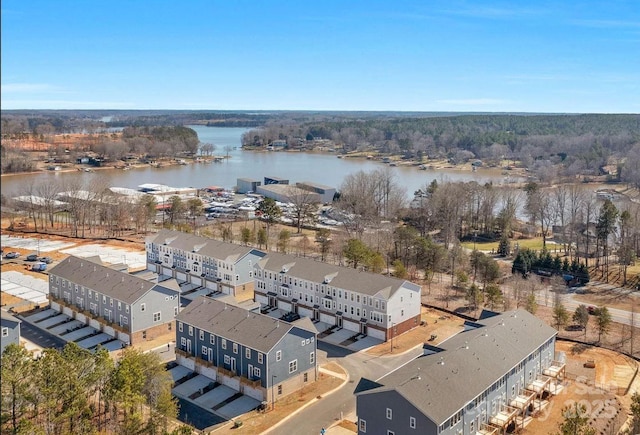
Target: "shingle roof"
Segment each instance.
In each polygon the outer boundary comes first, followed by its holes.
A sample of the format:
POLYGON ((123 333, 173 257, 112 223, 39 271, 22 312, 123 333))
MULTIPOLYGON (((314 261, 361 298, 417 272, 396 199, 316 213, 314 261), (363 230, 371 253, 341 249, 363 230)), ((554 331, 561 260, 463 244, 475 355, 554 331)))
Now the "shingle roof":
POLYGON ((359 293, 373 296, 378 295, 387 299, 403 286, 420 292, 420 286, 405 280, 374 273, 366 272, 351 268, 337 266, 306 258, 277 253, 270 253, 256 264, 259 268, 273 272, 279 273, 285 268, 287 275, 314 282, 322 283, 326 278, 330 280, 329 285, 339 288, 355 291, 359 293))
POLYGON ((478 321, 484 327, 460 333, 440 345, 441 352, 420 357, 378 381, 383 386, 358 393, 367 394, 384 391, 395 390, 421 411, 437 425, 442 424, 498 380, 545 342, 556 335, 557 331, 525 310, 517 310, 478 321))
POLYGON ((294 327, 292 324, 264 315, 252 312, 205 296, 201 296, 192 302, 180 312, 175 319, 259 351, 267 353, 294 327))
POLYGON ((198 254, 234 263, 246 255, 253 251, 260 255, 266 255, 265 254, 251 247, 215 240, 187 233, 163 229, 155 235, 148 238, 146 242, 152 242, 161 245, 165 243, 170 247, 179 249, 188 252, 197 252, 198 254))
POLYGON ((3 309, 1 310, 0 311, 0 317, 3 321, 4 320, 16 323, 21 323, 21 320, 17 318, 8 312, 3 309))
MULTIPOLYGON (((69 256, 51 269, 49 273, 94 290, 98 292, 128 304, 132 304, 158 284, 146 280, 84 259, 73 256, 69 256)), ((159 285, 166 288, 167 285, 159 285)))

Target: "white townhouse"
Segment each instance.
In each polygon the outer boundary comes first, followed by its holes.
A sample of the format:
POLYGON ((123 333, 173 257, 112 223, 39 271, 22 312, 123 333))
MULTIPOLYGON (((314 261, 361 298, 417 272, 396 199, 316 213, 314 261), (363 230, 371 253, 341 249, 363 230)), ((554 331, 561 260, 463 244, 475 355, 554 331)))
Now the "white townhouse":
POLYGON ((255 300, 267 308, 276 308, 310 318, 315 322, 319 321, 327 324, 386 341, 419 325, 421 310, 421 287, 413 282, 350 268, 337 266, 310 259, 277 253, 270 253, 255 264, 255 300))
POLYGON ((240 300, 252 297, 254 284, 253 265, 267 254, 254 248, 171 230, 162 230, 156 234, 148 237, 146 241, 147 269, 159 274, 175 278, 181 285, 183 289, 187 288, 192 289, 201 288, 232 295, 240 300))

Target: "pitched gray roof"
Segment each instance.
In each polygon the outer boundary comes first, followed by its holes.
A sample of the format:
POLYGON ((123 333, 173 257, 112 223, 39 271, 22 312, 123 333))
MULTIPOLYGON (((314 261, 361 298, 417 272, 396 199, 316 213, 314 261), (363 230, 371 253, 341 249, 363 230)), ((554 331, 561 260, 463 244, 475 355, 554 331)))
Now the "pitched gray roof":
POLYGON ((0 318, 3 320, 13 322, 17 324, 21 323, 21 320, 17 318, 8 312, 3 309, 1 310, 0 311, 0 318))
POLYGON ((192 302, 180 312, 176 319, 185 323, 267 354, 294 326, 287 322, 264 315, 246 310, 205 296, 201 296, 192 302))
MULTIPOLYGON (((84 259, 73 256, 69 256, 51 269, 49 274, 58 276, 85 287, 128 304, 132 304, 158 284, 146 280, 84 259)), ((160 287, 168 287, 160 283, 160 287)))
POLYGON ((460 333, 441 344, 441 352, 420 357, 378 381, 383 386, 362 391, 357 394, 369 394, 384 391, 395 390, 438 425, 442 424, 498 380, 545 342, 556 335, 557 331, 525 310, 517 310, 478 321, 483 327, 460 333))
POLYGON ((283 269, 287 269, 286 275, 314 282, 322 283, 326 278, 330 280, 329 285, 340 288, 374 296, 378 294, 387 299, 402 287, 409 288, 420 292, 420 286, 405 280, 374 273, 366 272, 351 268, 337 266, 306 258, 271 252, 257 263, 257 267, 279 274, 283 269))
POLYGON ((196 252, 201 255, 235 263, 240 259, 253 251, 258 255, 264 255, 266 254, 254 248, 216 240, 187 233, 163 229, 155 235, 147 238, 147 242, 152 242, 161 245, 166 243, 168 246, 182 250, 186 252, 196 252))

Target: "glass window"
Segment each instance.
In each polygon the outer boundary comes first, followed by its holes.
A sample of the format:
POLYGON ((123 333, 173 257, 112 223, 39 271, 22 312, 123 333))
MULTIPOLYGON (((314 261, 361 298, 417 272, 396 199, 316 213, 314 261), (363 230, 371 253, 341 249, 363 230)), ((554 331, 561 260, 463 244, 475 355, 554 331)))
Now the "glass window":
POLYGON ((289 373, 293 373, 297 371, 297 359, 292 361, 289 364, 289 373))
POLYGON ((392 409, 390 408, 386 408, 386 418, 390 420, 392 419, 392 409))
POLYGON ((279 349, 276 353, 276 361, 281 361, 282 357, 282 351, 280 350, 279 349))

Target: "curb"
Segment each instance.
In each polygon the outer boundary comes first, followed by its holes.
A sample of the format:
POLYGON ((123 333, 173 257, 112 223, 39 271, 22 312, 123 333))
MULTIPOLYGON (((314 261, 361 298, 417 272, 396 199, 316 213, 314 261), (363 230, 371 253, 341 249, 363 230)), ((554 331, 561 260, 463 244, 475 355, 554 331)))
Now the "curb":
MULTIPOLYGON (((311 400, 287 416, 287 417, 282 419, 276 424, 269 429, 260 433, 263 435, 270 433, 284 422, 308 407, 320 400, 316 397, 311 400)), ((332 394, 345 386, 349 382, 350 378, 349 373, 345 370, 346 374, 346 377, 340 385, 333 389, 322 395, 321 398, 324 398, 332 394)), ((345 369, 340 366, 343 370, 345 369)))

